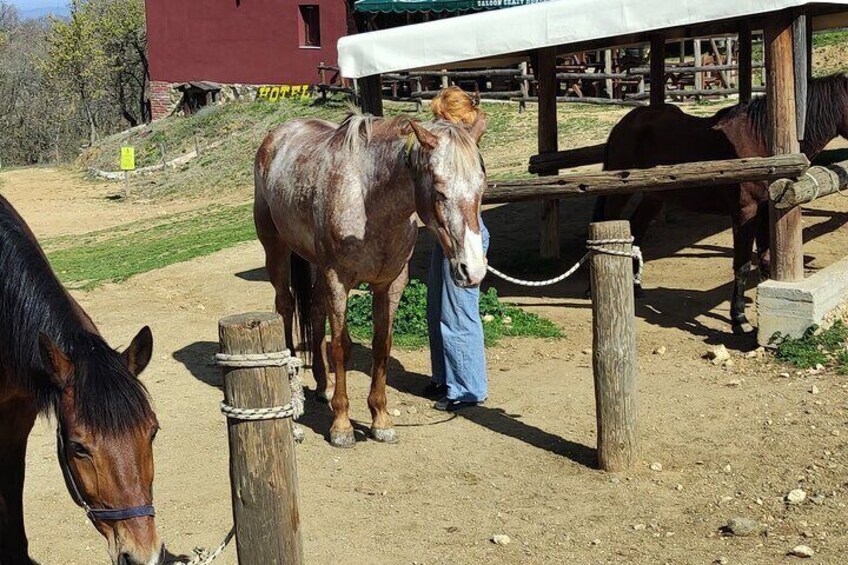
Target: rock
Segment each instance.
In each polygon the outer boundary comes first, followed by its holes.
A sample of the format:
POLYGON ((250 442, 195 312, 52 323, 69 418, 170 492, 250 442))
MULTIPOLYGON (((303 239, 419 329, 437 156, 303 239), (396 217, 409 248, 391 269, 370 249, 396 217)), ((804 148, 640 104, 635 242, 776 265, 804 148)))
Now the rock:
POLYGON ((815 395, 819 394, 819 390, 817 386, 816 385, 812 385, 810 392, 811 394, 815 395))
POLYGON ((731 359, 725 360, 722 364, 723 367, 731 367, 735 366, 735 364, 733 360, 731 359))
POLYGON ((782 378, 790 378, 790 374, 787 372, 783 372, 778 375, 782 378))
POLYGON ((738 517, 731 519, 723 529, 723 531, 731 535, 736 536, 743 537, 757 534, 761 528, 759 523, 755 520, 743 517, 738 517))
POLYGON ((723 557, 720 557, 712 562, 715 564, 720 565, 728 565, 729 562, 727 558, 723 557))
POLYGON ((601 540, 596 538, 597 539, 592 540, 591 545, 599 545, 601 544, 601 540))
POLYGON ((714 348, 706 353, 705 357, 710 360, 711 360, 713 364, 717 366, 729 360, 731 356, 726 348, 723 344, 714 348))
POLYGON ((592 353, 592 350, 587 348, 582 350, 582 353, 588 355, 592 353))
POLYGON ((796 505, 802 503, 806 498, 806 492, 801 489, 795 489, 786 494, 786 501, 790 504, 796 505))
POLYGON ((677 491, 683 491, 684 489, 683 485, 681 484, 677 484, 675 488, 676 488, 677 491))
POLYGON ((824 504, 825 502, 825 496, 821 494, 817 494, 811 498, 811 501, 815 504, 820 506, 824 504))
POLYGON ((798 545, 790 550, 789 555, 804 558, 808 558, 813 557, 815 553, 813 549, 808 546, 804 545, 798 545))
POLYGON ((503 534, 496 534, 492 536, 491 540, 494 544, 503 546, 508 545, 511 541, 510 536, 503 534))
POLYGON ((401 411, 398 409, 396 408, 389 411, 389 412, 391 415, 396 417, 401 415, 401 411))
POLYGON ((646 530, 646 525, 644 524, 637 524, 633 525, 633 530, 636 531, 642 531, 646 530))
POLYGON ((748 352, 743 356, 747 359, 754 359, 763 357, 765 353, 765 348, 761 346, 754 350, 748 352))
POLYGON ((724 473, 728 473, 732 472, 732 466, 729 464, 727 464, 723 469, 724 473))
POLYGON ((505 325, 511 325, 512 323, 512 318, 509 316, 504 316, 502 319, 502 323, 505 325))
POLYGON ((653 354, 658 355, 664 355, 667 351, 667 350, 666 346, 662 345, 654 349, 653 354))
MULTIPOLYGON (((736 387, 741 385, 743 381, 739 379, 735 379, 726 383, 726 386, 731 387, 736 387)), ((727 364, 724 366, 728 366, 727 364)))
POLYGON ((662 464, 658 462, 653 462, 655 463, 651 463, 650 467, 649 467, 652 471, 661 472, 663 469, 662 464))
POLYGON ((485 323, 491 323, 495 318, 494 316, 490 314, 487 314, 482 317, 482 321, 485 323))

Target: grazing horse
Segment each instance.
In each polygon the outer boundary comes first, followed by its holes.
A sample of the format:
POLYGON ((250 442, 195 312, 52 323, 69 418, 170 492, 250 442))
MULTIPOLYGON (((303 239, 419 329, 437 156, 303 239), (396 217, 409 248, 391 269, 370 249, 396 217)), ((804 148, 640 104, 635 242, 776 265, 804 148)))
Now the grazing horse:
MULTIPOLYGON (((694 117, 671 105, 651 106, 633 110, 614 127, 607 142, 604 170, 643 168, 697 161, 768 156, 768 122, 765 96, 751 102, 723 109, 713 116, 704 118, 694 117)), ((769 222, 768 217, 768 187, 766 182, 747 182, 698 190, 686 189, 643 193, 642 200, 631 217, 632 232, 638 246, 651 223, 667 201, 694 212, 731 215, 733 230, 734 254, 734 284, 731 305, 732 332, 740 334, 751 330, 745 314, 744 294, 755 239, 761 277, 768 277, 769 222)), ((836 136, 848 137, 848 76, 841 74, 811 80, 809 85, 806 126, 801 151, 812 160, 836 136)), ((596 220, 619 217, 630 198, 627 194, 598 198, 595 214, 596 220)))
POLYGON ((391 329, 398 302, 408 279, 408 264, 417 236, 416 216, 435 233, 450 263, 454 283, 467 287, 478 286, 487 271, 478 219, 486 178, 477 144, 485 129, 485 118, 479 118, 471 127, 442 122, 425 125, 405 117, 388 119, 352 114, 339 126, 317 119, 293 120, 270 131, 256 154, 254 216, 257 233, 265 251, 267 272, 276 291, 276 309, 284 317, 287 348, 293 349, 292 323, 295 312, 306 348, 311 350, 317 397, 329 400, 334 414, 329 440, 336 447, 351 447, 355 443, 346 388, 345 361, 349 358, 351 345, 346 320, 348 291, 361 282, 369 283, 373 293, 372 383, 368 403, 372 417, 371 434, 377 441, 390 442, 397 440, 386 407, 386 369, 391 346, 391 329), (329 313, 334 383, 328 379, 324 347, 325 322, 329 313), (310 263, 317 267, 317 279, 313 286, 310 263))
POLYGON ((137 377, 151 358, 152 335, 145 326, 121 355, 106 343, 89 317, 57 280, 31 231, 10 204, 0 196, 0 564, 5 565, 29 565, 28 544, 24 529, 23 498, 26 445, 38 413, 51 413, 57 421, 58 458, 69 491, 76 503, 85 509, 91 522, 104 536, 114 565, 156 565, 164 561, 164 549, 155 527, 152 500, 153 463, 152 442, 158 426, 145 389, 137 377))

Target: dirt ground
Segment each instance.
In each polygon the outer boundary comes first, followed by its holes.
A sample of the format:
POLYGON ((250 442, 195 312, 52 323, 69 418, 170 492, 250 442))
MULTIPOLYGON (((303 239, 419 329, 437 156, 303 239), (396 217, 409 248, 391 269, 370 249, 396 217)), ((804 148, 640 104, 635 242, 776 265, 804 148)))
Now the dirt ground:
MULTIPOLYGON (((429 371, 427 350, 394 350, 389 379, 389 408, 398 408, 399 445, 381 445, 362 436, 354 450, 336 450, 325 441, 330 409, 307 398, 306 440, 297 450, 305 553, 308 563, 359 564, 506 564, 595 563, 762 564, 792 562, 786 551, 803 542, 815 549, 814 563, 843 563, 846 550, 848 380, 831 373, 780 375, 786 368, 742 355, 754 347, 753 338, 728 334, 731 261, 729 220, 672 211, 670 220, 655 226, 646 242, 645 295, 637 301, 642 461, 632 472, 610 475, 594 469, 595 424, 591 361, 591 308, 584 296, 588 278, 584 269, 564 284, 532 292, 492 280, 502 296, 558 322, 568 334, 564 340, 506 340, 488 351, 491 392, 487 405, 450 416, 433 411, 420 395, 429 371), (765 534, 742 538, 723 537, 718 530, 734 516, 754 518, 766 526, 765 534), (735 354, 733 367, 715 367, 701 356, 716 344, 724 344, 735 354), (809 493, 806 503, 788 507, 783 496, 796 487, 809 493), (489 541, 493 534, 508 534, 512 543, 502 547, 489 541)), ((152 326, 156 353, 144 376, 162 426, 155 450, 157 523, 172 553, 216 545, 231 524, 225 420, 218 411, 220 376, 207 362, 217 346, 217 320, 227 314, 272 308, 273 293, 265 278, 260 245, 251 243, 76 295, 112 345, 122 348, 144 323, 152 326)), ((55 457, 54 431, 42 420, 31 437, 25 507, 33 557, 43 564, 106 563, 105 544, 67 494, 55 457)), ((42 169, 3 173, 4 192, 41 237, 88 231, 167 211, 148 204, 120 204, 104 199, 114 186, 88 183, 64 171, 42 169)), ((804 217, 807 269, 821 268, 844 256, 848 243, 848 199, 835 195, 810 208, 804 217)), ((536 247, 537 206, 517 205, 490 210, 484 215, 492 233, 491 263, 497 267, 536 247)), ((579 258, 592 203, 587 199, 563 201, 563 266, 579 258)), ((352 416, 367 428, 368 347, 356 346, 351 385, 352 416)), ((429 244, 425 237, 413 264, 419 273, 429 244)), ((233 546, 217 562, 236 563, 233 546)))

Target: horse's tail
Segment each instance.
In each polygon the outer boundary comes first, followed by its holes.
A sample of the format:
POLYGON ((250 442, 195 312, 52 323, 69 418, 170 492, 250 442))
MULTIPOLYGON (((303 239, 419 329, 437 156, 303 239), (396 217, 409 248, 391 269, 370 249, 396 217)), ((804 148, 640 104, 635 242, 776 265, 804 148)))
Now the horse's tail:
POLYGON ((295 301, 295 310, 294 315, 303 345, 304 357, 308 359, 310 355, 313 338, 311 311, 313 284, 310 263, 292 251, 290 260, 291 270, 290 283, 295 301))

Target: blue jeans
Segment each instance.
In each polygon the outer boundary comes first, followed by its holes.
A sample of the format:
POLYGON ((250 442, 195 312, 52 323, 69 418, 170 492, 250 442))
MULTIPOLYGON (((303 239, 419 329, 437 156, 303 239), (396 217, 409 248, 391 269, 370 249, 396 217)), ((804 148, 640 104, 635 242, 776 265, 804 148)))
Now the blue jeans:
MULTIPOLYGON (((451 278, 449 261, 445 257, 440 245, 436 242, 432 254, 428 280, 427 313, 432 371, 432 380, 435 384, 446 385, 448 399, 472 402, 485 400, 488 394, 488 386, 482 322, 479 311, 479 288, 463 288, 456 285, 451 278)), ((484 254, 489 248, 489 234, 481 219, 480 224, 484 254)))

